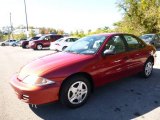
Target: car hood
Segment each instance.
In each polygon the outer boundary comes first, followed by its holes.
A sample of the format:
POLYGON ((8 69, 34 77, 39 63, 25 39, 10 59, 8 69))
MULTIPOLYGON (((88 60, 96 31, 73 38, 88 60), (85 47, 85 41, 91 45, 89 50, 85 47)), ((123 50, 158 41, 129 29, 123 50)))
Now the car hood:
POLYGON ((77 54, 62 52, 58 52, 60 53, 51 54, 43 57, 37 58, 39 59, 34 60, 28 64, 23 67, 20 71, 18 77, 21 81, 22 80, 26 77, 30 75, 33 75, 42 76, 52 71, 54 71, 58 69, 63 69, 63 67, 66 67, 73 64, 84 61, 85 60, 90 59, 94 56, 92 55, 87 55, 77 54))

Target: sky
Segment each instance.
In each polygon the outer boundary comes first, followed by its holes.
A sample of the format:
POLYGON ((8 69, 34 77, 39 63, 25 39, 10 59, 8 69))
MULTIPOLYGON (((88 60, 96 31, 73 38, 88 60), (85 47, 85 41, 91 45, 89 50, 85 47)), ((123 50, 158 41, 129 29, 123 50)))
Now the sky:
MULTIPOLYGON (((78 30, 82 30, 86 31, 89 29, 94 30, 101 27, 107 26, 112 27, 113 23, 117 22, 117 21, 121 20, 122 16, 121 12, 118 9, 116 5, 116 0, 26 0, 27 13, 29 26, 40 27, 51 27, 57 29, 62 29, 67 32, 75 31, 78 30)), ((12 21, 13 27, 16 27, 20 25, 26 25, 25 17, 24 0, 0 0, 0 27, 6 26, 10 26, 10 22, 9 15, 11 11, 12 21)))

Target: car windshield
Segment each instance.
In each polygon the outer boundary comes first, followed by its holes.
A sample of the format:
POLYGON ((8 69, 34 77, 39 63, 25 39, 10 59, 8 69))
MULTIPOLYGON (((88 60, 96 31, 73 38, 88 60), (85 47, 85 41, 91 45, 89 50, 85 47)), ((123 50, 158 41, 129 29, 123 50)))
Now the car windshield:
POLYGON ((142 35, 140 38, 144 40, 153 39, 154 35, 142 35))
POLYGON ((37 40, 44 40, 46 36, 42 36, 37 40))
POLYGON ((79 54, 95 54, 98 50, 107 37, 108 36, 101 36, 103 35, 99 36, 95 35, 94 36, 90 36, 82 38, 78 40, 70 46, 65 49, 65 52, 69 52, 79 54))
POLYGON ((33 39, 31 37, 26 40, 27 41, 29 41, 33 39))

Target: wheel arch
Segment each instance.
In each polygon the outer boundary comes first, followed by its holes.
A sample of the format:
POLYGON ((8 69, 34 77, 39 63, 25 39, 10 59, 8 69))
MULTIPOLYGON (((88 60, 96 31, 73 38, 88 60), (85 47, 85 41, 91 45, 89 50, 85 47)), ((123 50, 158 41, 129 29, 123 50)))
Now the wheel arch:
POLYGON ((153 62, 153 66, 154 64, 155 59, 154 58, 151 54, 151 57, 150 55, 146 61, 146 63, 149 59, 150 60, 153 62))
POLYGON ((69 76, 64 80, 63 81, 60 87, 59 95, 60 95, 62 88, 67 81, 74 76, 83 76, 87 78, 88 79, 91 86, 91 92, 95 91, 94 90, 94 84, 92 76, 88 73, 84 72, 80 72, 72 74, 69 76))

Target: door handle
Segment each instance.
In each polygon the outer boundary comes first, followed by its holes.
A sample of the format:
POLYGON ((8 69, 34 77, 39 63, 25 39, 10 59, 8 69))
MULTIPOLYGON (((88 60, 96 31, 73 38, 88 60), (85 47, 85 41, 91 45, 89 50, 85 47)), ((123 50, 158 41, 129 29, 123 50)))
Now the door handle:
POLYGON ((117 63, 121 61, 122 60, 116 60, 113 62, 117 63))

